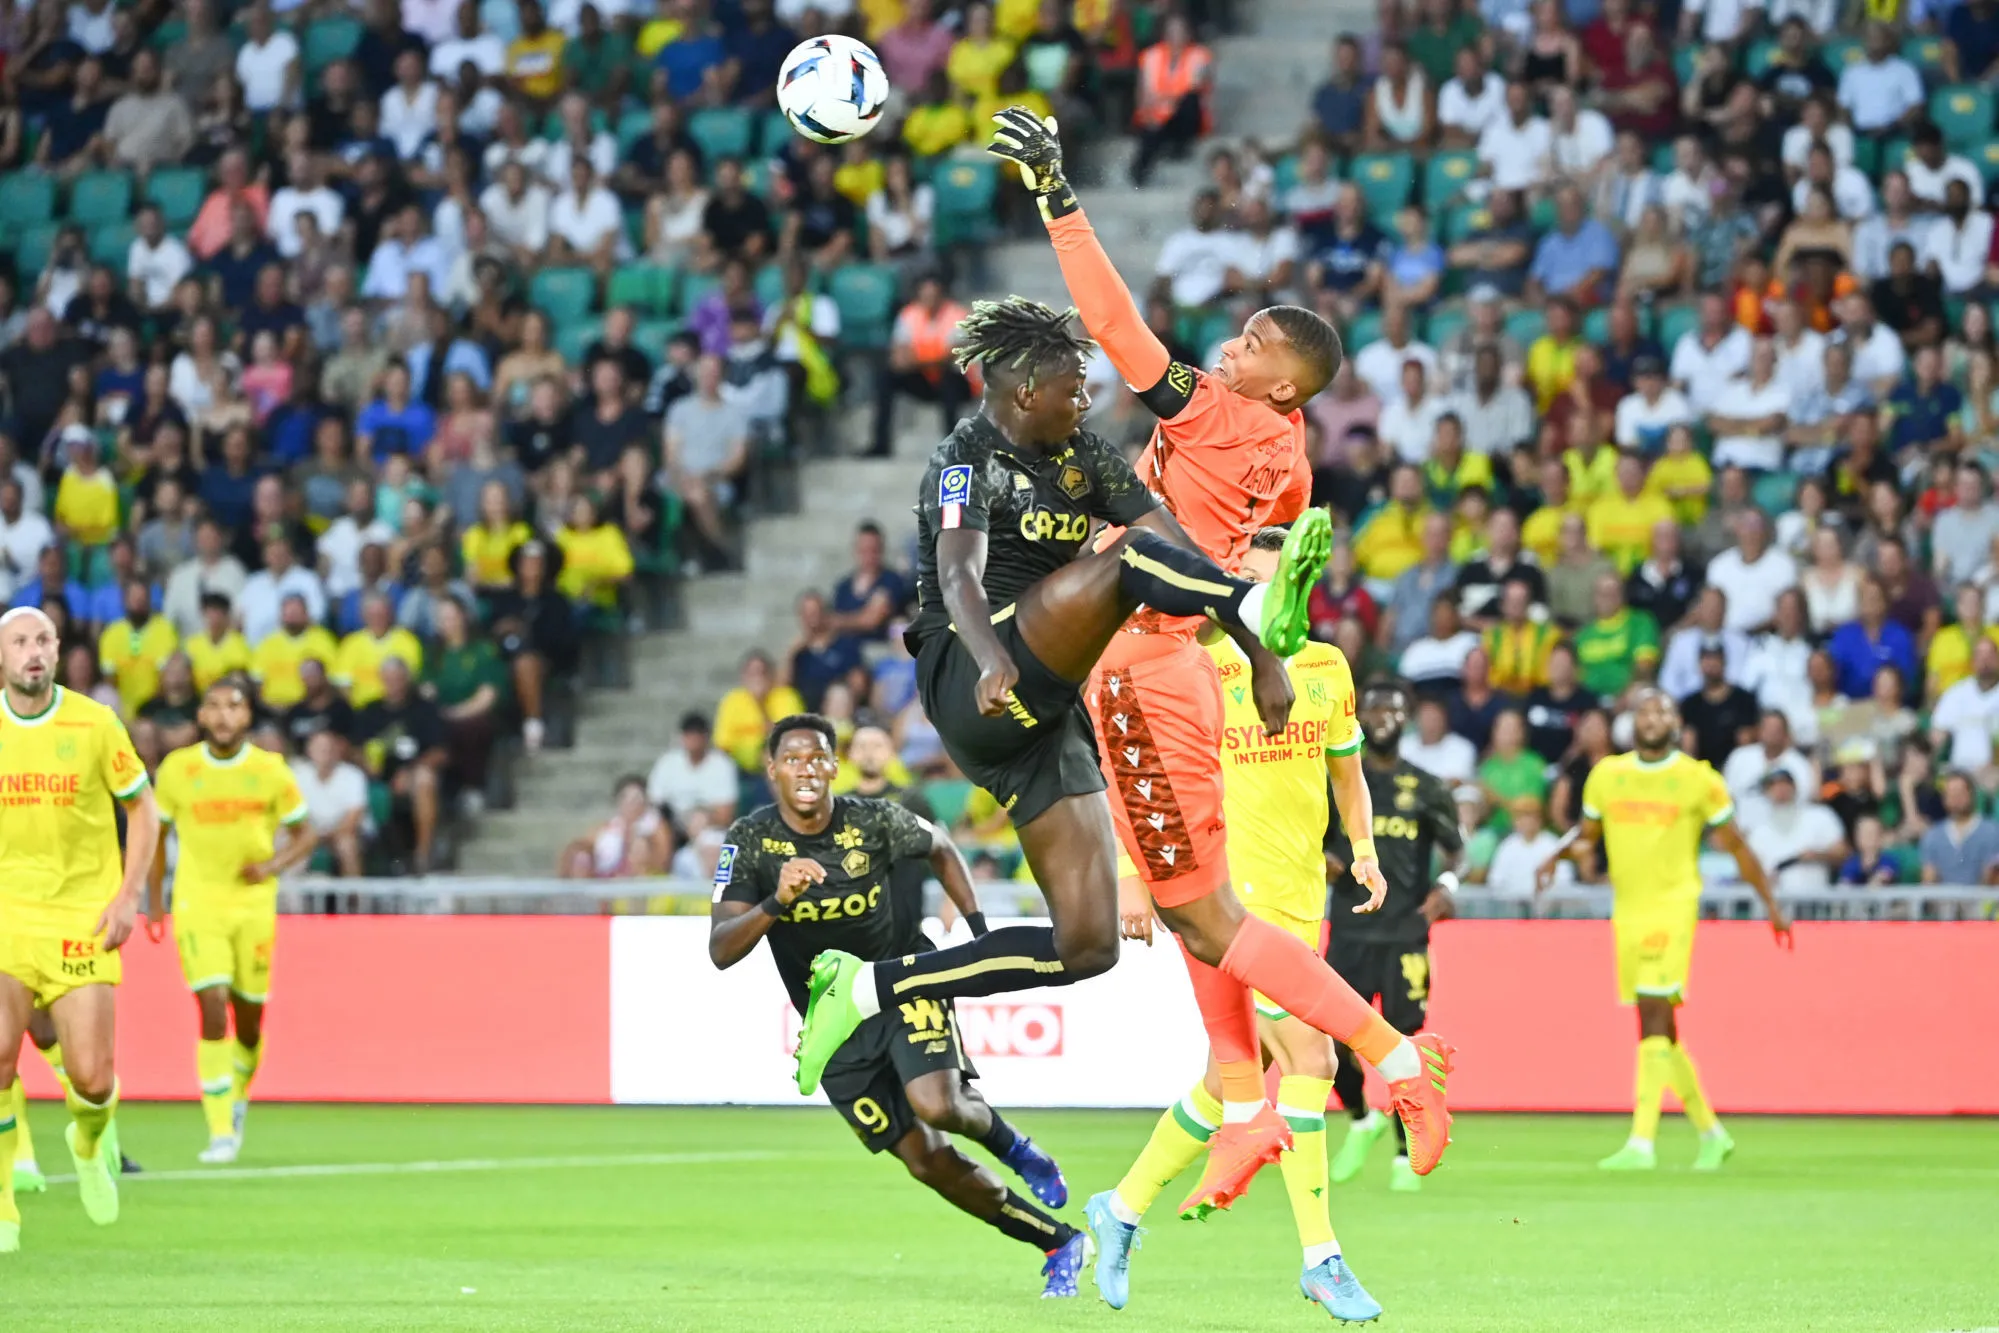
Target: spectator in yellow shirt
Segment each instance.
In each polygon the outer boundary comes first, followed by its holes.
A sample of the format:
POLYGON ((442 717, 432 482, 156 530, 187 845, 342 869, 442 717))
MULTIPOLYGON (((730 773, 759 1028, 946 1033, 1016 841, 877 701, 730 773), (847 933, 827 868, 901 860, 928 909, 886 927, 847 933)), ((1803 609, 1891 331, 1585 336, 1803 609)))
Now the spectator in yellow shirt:
POLYGON ((1671 504, 1674 515, 1681 525, 1691 527, 1699 524, 1708 511, 1714 476, 1709 460, 1696 449, 1691 428, 1683 423, 1670 428, 1666 437, 1664 454, 1653 463, 1647 478, 1647 490, 1662 496, 1671 504))
POLYGON ((564 558, 556 586, 570 600, 603 609, 616 608, 619 590, 631 577, 635 564, 625 536, 617 526, 600 520, 594 500, 580 494, 572 501, 568 525, 556 531, 555 538, 564 558))
POLYGON ((332 682, 346 692, 350 703, 357 710, 383 697, 382 665, 391 658, 401 659, 414 678, 423 668, 423 646, 412 632, 394 623, 394 607, 386 594, 376 591, 363 595, 361 609, 363 625, 340 641, 330 674, 332 682))
POLYGON ((1537 412, 1546 413, 1557 397, 1569 387, 1575 377, 1576 352, 1583 345, 1577 334, 1577 317, 1574 304, 1566 297, 1557 296, 1550 299, 1546 309, 1546 332, 1530 345, 1525 364, 1524 378, 1528 389, 1535 395, 1537 412))
POLYGON ((475 589, 483 593, 512 586, 512 557, 515 550, 533 538, 532 528, 514 516, 508 492, 503 482, 494 479, 482 486, 479 499, 480 519, 476 525, 468 527, 461 536, 461 554, 466 577, 475 589))
POLYGON ((952 89, 968 104, 997 93, 1001 73, 1015 60, 1015 44, 995 34, 993 8, 981 0, 967 8, 965 35, 953 45, 947 61, 946 70, 952 89))
POLYGON ((1425 501, 1421 472, 1409 464, 1398 464, 1390 474, 1388 500, 1363 519, 1352 539, 1353 556, 1365 580, 1389 582, 1418 562, 1422 555, 1421 530, 1425 518, 1433 512, 1425 501))
POLYGON ((1933 705, 1943 692, 1972 674, 1972 651, 1980 638, 1999 643, 1999 626, 1985 624, 1983 592, 1975 585, 1967 583, 1959 586, 1954 595, 1955 622, 1938 630, 1932 638, 1925 657, 1926 699, 1933 705))
POLYGON ((904 122, 902 134, 905 143, 918 158, 932 158, 949 152, 972 136, 972 122, 966 107, 953 97, 948 77, 940 70, 932 73, 926 82, 920 99, 910 110, 904 122))
POLYGON ((739 684, 724 695, 717 705, 712 738, 716 747, 729 755, 742 772, 762 776, 762 745, 774 721, 806 711, 802 697, 788 685, 776 684, 772 660, 760 650, 747 653, 740 669, 739 684))
POLYGON ((128 720, 136 718, 140 708, 158 692, 161 668, 178 647, 178 636, 168 620, 154 613, 149 586, 143 579, 133 578, 123 584, 124 617, 104 627, 98 639, 98 661, 103 676, 116 685, 123 715, 128 720))
POLYGON ((1628 575, 1645 561, 1650 550, 1652 529, 1661 521, 1672 521, 1675 516, 1669 500, 1646 487, 1646 466, 1636 454, 1619 457, 1615 469, 1616 489, 1592 502, 1586 514, 1587 532, 1590 545, 1612 560, 1622 575, 1628 575))
POLYGON ((1040 120, 1054 115, 1053 106, 1041 92, 1028 87, 1026 70, 1017 60, 1001 72, 996 90, 993 94, 975 99, 972 121, 975 126, 991 125, 994 115, 1010 106, 1019 105, 1027 108, 1040 120))
POLYGON ((1543 504, 1529 515, 1522 525, 1522 546, 1536 555, 1544 568, 1553 566, 1559 556, 1562 521, 1568 514, 1580 512, 1584 507, 1575 503, 1569 470, 1561 459, 1549 459, 1541 463, 1539 480, 1543 504))
POLYGON ((86 426, 74 425, 64 428, 61 437, 69 462, 60 479, 52 513, 59 533, 86 551, 86 562, 78 573, 86 586, 99 586, 106 581, 103 570, 104 548, 118 535, 120 514, 119 494, 115 478, 102 466, 98 442, 94 433, 86 426))
POLYGON ((231 671, 249 672, 253 663, 250 648, 244 636, 231 625, 231 603, 227 596, 217 593, 202 594, 200 605, 203 631, 181 643, 181 650, 188 658, 195 690, 204 693, 212 683, 231 671))
POLYGON ((306 692, 299 665, 308 659, 317 661, 331 673, 338 651, 334 638, 324 627, 311 622, 303 595, 291 593, 282 600, 280 612, 280 627, 254 645, 251 654, 251 675, 259 686, 260 701, 269 709, 287 708, 301 700, 306 692))
POLYGON ((1534 587, 1524 578, 1511 578, 1502 586, 1499 621, 1485 629, 1481 642, 1489 662, 1489 680, 1493 690, 1523 696, 1549 683, 1549 663, 1554 648, 1561 638, 1560 630, 1545 620, 1535 621, 1530 615, 1534 587))
POLYGON ((564 78, 563 56, 566 43, 563 33, 548 27, 542 5, 536 0, 521 0, 518 9, 521 31, 506 51, 506 73, 518 91, 537 103, 548 103, 561 92, 564 78))

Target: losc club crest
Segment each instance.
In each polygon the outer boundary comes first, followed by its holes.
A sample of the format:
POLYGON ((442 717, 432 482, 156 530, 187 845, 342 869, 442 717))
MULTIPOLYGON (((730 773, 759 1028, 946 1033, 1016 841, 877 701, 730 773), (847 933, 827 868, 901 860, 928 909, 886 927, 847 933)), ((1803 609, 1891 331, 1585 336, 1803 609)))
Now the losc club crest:
POLYGON ((1072 499, 1080 499, 1089 493, 1090 487, 1088 476, 1080 466, 1074 464, 1064 465, 1059 475, 1057 484, 1062 491, 1072 499))
POLYGON ((870 856, 864 851, 856 849, 847 852, 842 861, 842 870, 851 878, 857 878, 867 875, 870 865, 870 856))

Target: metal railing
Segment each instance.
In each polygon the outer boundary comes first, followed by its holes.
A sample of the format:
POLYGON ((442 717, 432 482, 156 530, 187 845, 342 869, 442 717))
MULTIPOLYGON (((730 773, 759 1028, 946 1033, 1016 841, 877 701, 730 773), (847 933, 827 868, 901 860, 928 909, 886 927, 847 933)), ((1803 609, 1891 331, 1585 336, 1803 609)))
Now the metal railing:
MULTIPOLYGON (((285 880, 279 894, 280 911, 297 914, 449 915, 705 915, 709 909, 710 885, 697 881, 662 879, 608 881, 446 876, 348 879, 303 876, 285 880)), ((1779 897, 1796 921, 1948 921, 1999 920, 1999 888, 1910 885, 1780 892, 1779 897)), ((1494 894, 1472 886, 1457 893, 1460 916, 1476 919, 1602 919, 1610 916, 1611 892, 1607 886, 1556 887, 1538 899, 1494 894)), ((1746 886, 1710 886, 1701 894, 1701 916, 1719 920, 1760 920, 1762 905, 1746 886)))

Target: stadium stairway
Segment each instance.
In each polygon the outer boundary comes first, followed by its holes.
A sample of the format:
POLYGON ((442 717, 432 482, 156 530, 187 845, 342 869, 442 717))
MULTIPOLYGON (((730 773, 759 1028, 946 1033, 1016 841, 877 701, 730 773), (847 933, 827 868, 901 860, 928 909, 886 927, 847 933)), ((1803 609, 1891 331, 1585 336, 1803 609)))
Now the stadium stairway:
MULTIPOLYGON (((1309 120, 1312 93, 1330 69, 1332 41, 1340 31, 1369 32, 1375 24, 1368 0, 1246 0, 1238 6, 1245 31, 1216 40, 1216 120, 1221 132, 1185 162, 1162 161, 1144 189, 1131 188, 1128 172, 1135 146, 1128 138, 1092 149, 1078 177, 1084 206, 1105 247, 1138 295, 1144 295, 1166 237, 1187 225, 1190 199, 1206 180, 1205 151, 1214 144, 1253 141, 1278 150, 1289 149, 1309 120)), ((1061 306, 1069 304, 1054 257, 1045 243, 1034 237, 993 246, 987 255, 993 287, 1061 306)))

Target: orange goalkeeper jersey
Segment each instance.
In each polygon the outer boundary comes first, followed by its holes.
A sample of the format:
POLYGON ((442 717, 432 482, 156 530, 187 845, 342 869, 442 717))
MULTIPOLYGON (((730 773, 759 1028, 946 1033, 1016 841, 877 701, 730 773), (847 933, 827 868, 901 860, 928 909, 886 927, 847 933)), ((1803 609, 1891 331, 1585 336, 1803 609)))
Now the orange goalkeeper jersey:
MULTIPOLYGON (((1136 471, 1204 552, 1226 570, 1235 570, 1259 528, 1291 522, 1307 507, 1311 484, 1302 411, 1282 414, 1236 393, 1202 371, 1175 361, 1147 326, 1081 210, 1055 219, 1048 225, 1066 283, 1088 331, 1100 343, 1123 378, 1160 421, 1136 471)), ((1143 607, 1126 627, 1128 631, 1191 636, 1203 623, 1199 618, 1169 617, 1143 607)))

